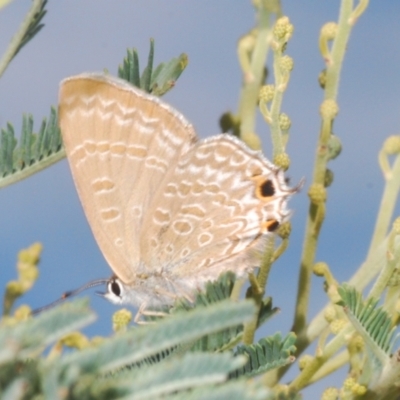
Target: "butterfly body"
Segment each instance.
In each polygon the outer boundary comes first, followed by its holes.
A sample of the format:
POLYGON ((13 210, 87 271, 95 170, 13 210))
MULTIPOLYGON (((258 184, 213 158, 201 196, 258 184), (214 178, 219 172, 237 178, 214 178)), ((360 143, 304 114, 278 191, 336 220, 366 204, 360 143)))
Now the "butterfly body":
POLYGON ((190 297, 195 290, 202 288, 207 281, 217 279, 223 272, 230 271, 242 276, 258 265, 258 256, 267 236, 291 215, 286 206, 287 200, 297 189, 288 188, 282 171, 264 158, 262 154, 248 148, 237 138, 223 134, 203 140, 198 139, 192 126, 182 115, 156 97, 149 95, 121 80, 104 75, 84 74, 63 81, 60 92, 59 118, 64 144, 76 187, 91 228, 102 252, 117 278, 110 286, 117 282, 121 293, 107 297, 114 302, 129 303, 139 306, 145 303, 152 306, 171 305, 177 296, 190 297))

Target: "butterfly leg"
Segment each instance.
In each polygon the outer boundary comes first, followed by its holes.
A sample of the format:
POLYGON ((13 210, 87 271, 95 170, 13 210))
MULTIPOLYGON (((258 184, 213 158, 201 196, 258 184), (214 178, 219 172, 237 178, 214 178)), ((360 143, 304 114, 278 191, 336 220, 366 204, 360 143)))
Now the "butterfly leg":
MULTIPOLYGON (((169 291, 158 285, 154 287, 154 291, 156 295, 169 298, 174 302, 178 299, 182 297, 186 299, 190 303, 194 303, 194 298, 184 290, 180 290, 177 288, 176 292, 169 291)), ((149 323, 153 323, 155 321, 148 321, 141 319, 142 316, 146 316, 165 317, 171 314, 161 311, 147 310, 147 303, 143 302, 140 306, 134 318, 134 322, 138 324, 144 325, 149 323)))
POLYGON ((139 325, 145 325, 150 323, 154 323, 156 321, 150 321, 142 320, 141 317, 144 316, 149 316, 164 317, 169 315, 170 314, 161 311, 157 311, 147 310, 146 311, 147 303, 143 302, 139 308, 134 318, 134 322, 139 325))

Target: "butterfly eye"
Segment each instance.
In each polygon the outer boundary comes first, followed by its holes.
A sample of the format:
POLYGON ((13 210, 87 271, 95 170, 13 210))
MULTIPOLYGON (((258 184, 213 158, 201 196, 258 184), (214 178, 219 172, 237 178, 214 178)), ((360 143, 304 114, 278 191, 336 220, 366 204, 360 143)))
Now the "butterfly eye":
POLYGON ((109 284, 109 288, 108 286, 109 292, 111 292, 116 296, 120 297, 121 293, 121 287, 119 282, 115 280, 112 280, 109 284))

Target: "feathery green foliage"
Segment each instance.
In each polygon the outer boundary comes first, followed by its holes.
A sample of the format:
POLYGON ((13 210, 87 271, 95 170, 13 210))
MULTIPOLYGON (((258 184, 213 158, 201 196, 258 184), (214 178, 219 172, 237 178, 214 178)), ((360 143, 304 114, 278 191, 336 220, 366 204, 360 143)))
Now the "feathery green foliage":
POLYGON ((10 174, 19 172, 43 160, 60 151, 62 145, 60 131, 58 127, 57 116, 57 111, 52 107, 49 119, 43 119, 39 132, 33 133, 33 119, 32 115, 23 115, 23 119, 20 142, 18 147, 14 129, 11 124, 7 124, 7 128, 1 130, 0 165, 0 173, 3 178, 10 174))
POLYGON ((295 344, 296 340, 296 336, 292 333, 289 333, 283 341, 281 335, 281 333, 274 334, 276 335, 261 339, 258 343, 251 345, 240 345, 235 352, 235 355, 247 355, 248 359, 247 363, 242 368, 235 371, 231 376, 238 377, 244 375, 247 377, 258 375, 272 369, 281 367, 292 363, 295 359, 293 356, 296 350, 295 344))
POLYGON ((55 109, 51 108, 49 119, 44 119, 37 134, 33 130, 33 116, 24 114, 19 144, 16 138, 13 126, 9 122, 5 129, 1 129, 0 156, 0 188, 16 182, 29 176, 51 165, 65 156, 62 146, 61 134, 58 125, 57 113, 55 109))
MULTIPOLYGON (((60 130, 58 126, 57 111, 52 106, 49 118, 42 121, 39 131, 35 133, 33 129, 34 122, 32 115, 24 115, 19 144, 16 137, 13 125, 8 123, 6 128, 1 129, 0 150, 0 188, 19 181, 57 162, 65 157, 60 130)), ((154 55, 154 41, 151 39, 148 63, 139 79, 139 60, 136 50, 128 50, 128 56, 124 59, 123 66, 119 68, 119 76, 134 85, 157 96, 161 96, 173 87, 176 81, 187 65, 187 57, 184 53, 178 58, 174 58, 167 63, 160 63, 153 72, 152 66, 154 55)), ((40 22, 46 13, 44 8, 46 0, 32 22, 26 39, 21 46, 33 37, 43 26, 40 22)))
MULTIPOLYGON (((184 299, 180 299, 177 303, 170 311, 171 314, 183 309, 186 310, 201 306, 206 306, 230 298, 231 296, 235 281, 235 275, 231 272, 224 274, 215 282, 208 282, 205 287, 205 290, 197 293, 195 300, 193 304, 184 299)), ((211 351, 220 351, 232 348, 241 341, 244 328, 242 324, 219 332, 218 334, 205 336, 192 345, 192 350, 211 351)), ((272 307, 272 299, 268 297, 263 300, 263 306, 259 308, 258 319, 258 326, 260 326, 279 311, 272 307)))
MULTIPOLYGON (((189 352, 185 354, 176 353, 153 365, 140 365, 140 361, 156 355, 160 352, 196 340, 201 337, 246 322, 254 313, 254 305, 248 301, 237 303, 225 301, 187 311, 182 311, 155 323, 133 328, 104 341, 100 345, 88 347, 79 351, 73 351, 63 355, 56 350, 51 352, 48 358, 38 357, 47 346, 59 339, 68 332, 82 327, 94 318, 85 301, 76 300, 44 312, 33 319, 29 319, 14 326, 0 325, 0 394, 4 396, 22 392, 21 398, 31 398, 35 395, 43 395, 47 398, 57 398, 56 394, 62 387, 67 399, 89 398, 93 399, 114 398, 130 394, 134 398, 150 399, 159 396, 177 394, 183 391, 189 396, 191 391, 197 388, 222 385, 227 381, 228 375, 246 363, 246 357, 233 355, 227 352, 220 354, 189 352)), ((258 399, 262 392, 265 396, 266 390, 243 380, 237 383, 236 387, 251 389, 248 399, 258 399)))
POLYGON ((379 299, 370 298, 364 303, 361 293, 353 287, 343 284, 338 290, 342 300, 341 305, 343 305, 346 314, 357 331, 364 339, 368 343, 368 347, 381 362, 385 362, 392 350, 393 344, 393 339, 395 328, 389 315, 382 307, 377 307, 379 299))
POLYGON ((47 4, 47 0, 40 0, 38 10, 34 14, 26 30, 23 35, 22 40, 19 42, 14 54, 13 57, 15 57, 18 52, 45 26, 41 23, 43 19, 47 12, 45 8, 46 4, 47 4))
POLYGON ((140 77, 139 59, 136 49, 129 49, 126 56, 123 61, 123 64, 118 67, 118 76, 121 78, 126 80, 135 86, 147 92, 157 96, 162 96, 174 86, 176 81, 188 64, 188 58, 186 54, 181 54, 178 58, 174 58, 166 63, 160 63, 153 71, 154 49, 154 40, 151 38, 147 65, 140 77))
POLYGON ((379 300, 372 298, 363 301, 361 293, 352 287, 344 284, 338 290, 342 300, 340 303, 344 308, 345 313, 356 330, 364 339, 366 346, 366 361, 359 381, 364 384, 368 389, 365 398, 370 399, 376 398, 387 399, 394 398, 391 396, 397 396, 399 383, 400 371, 400 349, 396 350, 394 354, 391 354, 394 344, 394 335, 395 327, 388 313, 381 307, 377 306, 379 300))

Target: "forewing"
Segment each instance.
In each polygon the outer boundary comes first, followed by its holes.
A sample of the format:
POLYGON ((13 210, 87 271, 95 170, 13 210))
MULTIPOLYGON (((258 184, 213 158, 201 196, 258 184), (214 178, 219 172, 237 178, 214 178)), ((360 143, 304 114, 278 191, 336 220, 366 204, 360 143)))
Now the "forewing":
POLYGON ((156 98, 145 93, 118 79, 100 75, 86 74, 64 80, 61 85, 59 103, 59 118, 64 144, 75 184, 86 215, 94 235, 106 259, 116 275, 126 283, 130 283, 141 267, 142 253, 139 237, 147 217, 148 208, 170 168, 174 170, 181 154, 189 153, 197 139, 191 125, 179 114, 156 98))

